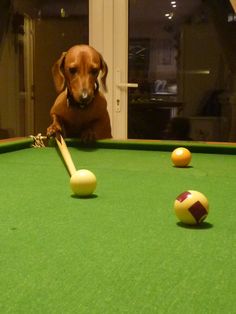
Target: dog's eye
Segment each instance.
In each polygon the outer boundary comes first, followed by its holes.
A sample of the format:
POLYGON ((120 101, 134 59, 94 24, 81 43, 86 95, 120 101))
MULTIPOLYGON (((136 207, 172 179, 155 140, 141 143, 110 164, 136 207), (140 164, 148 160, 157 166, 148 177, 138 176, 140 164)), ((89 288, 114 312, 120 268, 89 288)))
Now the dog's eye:
POLYGON ((90 72, 93 76, 97 76, 99 72, 99 69, 95 68, 92 68, 90 71, 90 72))
POLYGON ((69 70, 70 74, 74 75, 77 71, 78 70, 74 67, 73 67, 69 68, 69 70))

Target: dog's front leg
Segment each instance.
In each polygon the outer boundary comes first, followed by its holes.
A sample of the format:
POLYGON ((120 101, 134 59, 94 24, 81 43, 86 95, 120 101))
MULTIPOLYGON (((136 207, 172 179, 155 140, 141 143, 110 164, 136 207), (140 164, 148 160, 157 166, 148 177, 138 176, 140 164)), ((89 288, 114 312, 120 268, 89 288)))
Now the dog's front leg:
POLYGON ((60 118, 55 114, 51 114, 52 119, 52 123, 47 129, 47 137, 55 136, 58 133, 62 133, 62 123, 60 122, 60 118))
POLYGON ((90 123, 90 125, 87 125, 86 128, 81 131, 81 140, 84 142, 92 142, 101 139, 105 139, 112 138, 110 122, 109 116, 107 112, 103 115, 103 116, 96 120, 90 123))
POLYGON ((91 143, 95 142, 97 138, 96 139, 96 134, 92 126, 87 126, 85 129, 81 130, 81 132, 80 137, 82 142, 85 143, 91 143))

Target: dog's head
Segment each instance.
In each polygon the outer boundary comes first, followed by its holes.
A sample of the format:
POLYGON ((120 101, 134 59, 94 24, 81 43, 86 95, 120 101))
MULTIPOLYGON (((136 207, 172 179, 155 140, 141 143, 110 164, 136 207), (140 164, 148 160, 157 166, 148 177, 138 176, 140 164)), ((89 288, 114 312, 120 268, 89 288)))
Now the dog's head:
POLYGON ((53 65, 52 72, 55 85, 58 94, 66 88, 67 88, 68 96, 68 104, 71 105, 83 108, 93 100, 99 87, 98 78, 100 71, 101 75, 100 79, 104 90, 107 91, 106 83, 106 79, 108 71, 107 65, 100 53, 90 46, 86 45, 75 45, 66 52, 63 53, 57 62, 53 65))

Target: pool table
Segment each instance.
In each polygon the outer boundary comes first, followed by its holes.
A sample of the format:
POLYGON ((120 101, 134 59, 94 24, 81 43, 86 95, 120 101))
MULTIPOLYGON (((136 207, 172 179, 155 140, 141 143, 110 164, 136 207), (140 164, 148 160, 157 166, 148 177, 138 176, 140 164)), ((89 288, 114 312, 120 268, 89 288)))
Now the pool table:
POLYGON ((46 147, 33 148, 31 138, 17 138, 10 141, 0 141, 1 196, 0 209, 1 224, 0 235, 0 313, 57 313, 103 314, 128 313, 171 313, 175 314, 224 313, 236 313, 235 301, 236 289, 236 226, 236 145, 232 144, 159 141, 122 141, 110 140, 98 141, 94 147, 84 147, 77 140, 67 139, 70 152, 77 169, 87 168, 95 173, 98 183, 95 193, 90 198, 78 198, 72 194, 69 184, 69 175, 55 143, 51 141, 46 147), (173 210, 174 199, 181 193, 189 189, 202 192, 208 199, 210 207, 209 215, 203 224, 196 226, 187 226, 178 221, 173 210), (188 147, 192 153, 192 162, 188 168, 175 168, 170 161, 170 151, 179 146, 188 147))

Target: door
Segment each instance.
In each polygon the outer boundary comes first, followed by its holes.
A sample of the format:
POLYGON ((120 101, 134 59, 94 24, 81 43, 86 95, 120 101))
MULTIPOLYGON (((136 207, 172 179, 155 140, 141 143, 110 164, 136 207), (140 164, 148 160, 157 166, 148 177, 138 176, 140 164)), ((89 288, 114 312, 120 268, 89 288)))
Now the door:
POLYGON ((177 110, 174 110, 179 103, 177 96, 177 75, 176 58, 177 54, 176 43, 176 34, 175 27, 171 20, 164 15, 168 13, 170 18, 176 8, 170 4, 178 2, 177 1, 149 0, 148 2, 140 0, 129 0, 128 45, 128 80, 138 82, 138 88, 128 90, 128 105, 127 134, 128 138, 143 139, 158 139, 163 138, 171 118, 177 114, 177 110))
POLYGON ((147 1, 139 0, 90 0, 90 44, 94 46, 103 53, 109 67, 109 73, 108 86, 109 92, 107 96, 112 123, 113 137, 117 139, 138 138, 158 138, 165 127, 170 117, 176 115, 176 112, 170 104, 165 107, 161 101, 164 96, 165 100, 171 95, 176 102, 176 72, 175 49, 172 40, 173 34, 165 36, 161 32, 161 42, 159 47, 157 32, 159 24, 154 27, 152 26, 158 23, 158 17, 160 20, 161 15, 157 13, 165 1, 150 0, 147 8, 147 1), (156 74, 156 62, 160 63, 159 67, 163 73, 158 77, 156 74), (168 78, 171 82, 167 85, 165 72, 168 73, 168 78), (158 105, 160 110, 157 110, 156 99, 160 96, 158 105), (155 95, 155 82, 157 92, 155 95))
MULTIPOLYGON (((234 94, 235 78, 228 73, 235 73, 235 47, 233 38, 235 34, 234 11, 228 0, 219 2, 195 0, 174 1, 158 0, 90 0, 90 43, 103 53, 109 67, 109 76, 108 83, 109 91, 107 95, 109 110, 112 122, 113 137, 119 139, 134 138, 157 139, 191 139, 191 117, 201 114, 208 94, 218 91, 227 99, 234 94), (129 88, 129 82, 133 88, 129 88)), ((221 118, 229 126, 215 140, 228 140, 230 130, 236 123, 231 122, 231 104, 222 102, 220 96, 221 118)))

